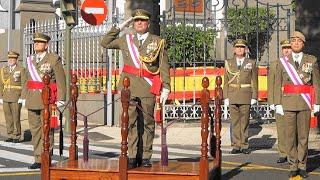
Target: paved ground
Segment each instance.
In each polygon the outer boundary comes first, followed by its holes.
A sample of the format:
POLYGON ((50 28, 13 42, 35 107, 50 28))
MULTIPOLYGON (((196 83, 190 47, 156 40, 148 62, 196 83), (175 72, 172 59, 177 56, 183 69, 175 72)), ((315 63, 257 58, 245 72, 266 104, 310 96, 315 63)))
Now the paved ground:
MULTIPOLYGON (((262 124, 252 121, 250 127, 249 136, 250 134, 249 142, 253 152, 249 155, 232 155, 228 153, 231 149, 230 144, 230 136, 229 123, 223 123, 222 134, 223 168, 223 179, 242 179, 240 180, 257 179, 261 180, 268 179, 287 179, 288 169, 288 164, 284 164, 280 165, 275 163, 278 157, 276 148, 277 144, 276 129, 275 124, 262 124)), ((30 143, 30 133, 28 126, 25 109, 22 113, 22 126, 25 142, 17 144, 9 143, 4 142, 6 134, 5 124, 2 112, 2 106, 0 106, 0 179, 39 179, 39 171, 28 171, 27 166, 33 163, 32 146, 30 143)), ((197 161, 200 154, 200 145, 201 140, 199 124, 193 123, 191 124, 176 124, 169 128, 167 134, 167 140, 169 147, 169 158, 173 161, 197 161)), ((90 158, 117 158, 120 151, 120 127, 108 127, 95 124, 90 124, 89 128, 90 148, 90 158)), ((320 156, 319 149, 320 145, 319 136, 313 129, 310 134, 308 169, 311 175, 309 179, 320 179, 320 156)), ((160 159, 161 140, 159 136, 160 130, 158 126, 154 143, 154 151, 153 160, 156 161, 160 159)), ((69 138, 64 138, 65 144, 63 157, 59 157, 58 144, 56 140, 53 161, 55 162, 68 157, 68 148, 69 138)), ((78 143, 81 159, 82 153, 83 127, 83 122, 78 121, 78 143)), ((58 131, 55 135, 55 139, 58 140, 58 131)))

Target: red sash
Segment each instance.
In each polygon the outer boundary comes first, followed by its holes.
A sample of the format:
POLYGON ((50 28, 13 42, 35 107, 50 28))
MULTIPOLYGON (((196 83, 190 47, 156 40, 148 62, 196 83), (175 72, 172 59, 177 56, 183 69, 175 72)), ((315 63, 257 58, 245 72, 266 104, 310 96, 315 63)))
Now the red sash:
POLYGON ((160 95, 161 87, 162 83, 159 75, 154 75, 143 69, 142 70, 135 67, 131 66, 125 64, 122 71, 127 73, 148 78, 148 79, 152 80, 152 85, 150 89, 151 94, 160 95))
MULTIPOLYGON (((50 104, 55 104, 57 101, 57 84, 55 83, 50 83, 49 85, 50 91, 51 100, 50 98, 50 104)), ((43 82, 28 80, 27 83, 27 88, 31 90, 35 89, 38 90, 42 90, 44 88, 44 84, 43 82)))

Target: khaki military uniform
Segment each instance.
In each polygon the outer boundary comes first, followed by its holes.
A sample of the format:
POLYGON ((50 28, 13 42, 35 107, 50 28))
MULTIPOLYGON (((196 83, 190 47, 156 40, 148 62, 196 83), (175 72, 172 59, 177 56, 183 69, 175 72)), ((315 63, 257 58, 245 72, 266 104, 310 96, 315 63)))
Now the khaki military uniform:
MULTIPOLYGON (((138 121, 144 124, 142 133, 143 149, 143 159, 150 159, 152 154, 152 146, 154 137, 155 125, 154 119, 149 116, 150 115, 153 115, 154 111, 155 99, 155 95, 150 92, 150 86, 143 77, 124 72, 122 72, 120 80, 120 90, 122 87, 122 81, 125 76, 130 77, 130 86, 131 98, 137 101, 141 106, 145 112, 142 112, 134 106, 129 106, 129 125, 128 146, 128 150, 129 158, 136 158, 137 153, 138 139, 138 131, 137 127, 138 121), (145 113, 149 114, 148 116, 145 113)), ((125 36, 118 38, 117 37, 121 31, 117 28, 112 28, 106 35, 103 39, 101 43, 102 46, 109 49, 120 49, 122 50, 124 65, 135 66, 131 57, 129 51, 125 36)), ((157 59, 157 60, 151 63, 146 63, 145 65, 147 70, 154 72, 159 69, 160 76, 162 83, 162 87, 170 90, 169 66, 166 52, 162 49, 157 59)), ((133 39, 134 43, 138 49, 140 55, 145 56, 148 54, 148 50, 151 44, 157 44, 161 41, 160 37, 149 33, 143 44, 140 44, 135 33, 133 39)))
MULTIPOLYGON (((43 101, 41 95, 41 91, 36 89, 28 89, 26 85, 23 91, 23 96, 26 100, 26 105, 25 105, 28 110, 28 114, 29 126, 31 131, 32 137, 32 141, 34 148, 34 155, 36 164, 41 162, 41 154, 43 150, 43 134, 42 130, 43 124, 43 108, 44 110, 43 101)), ((47 73, 51 76, 51 83, 57 83, 57 100, 65 101, 66 91, 66 79, 62 64, 61 59, 57 54, 51 53, 47 53, 37 64, 36 59, 36 55, 32 55, 32 62, 37 71, 41 78, 43 78, 44 74, 47 73)), ((53 131, 50 131, 50 144, 52 150, 53 140, 53 131)), ((27 75, 27 81, 32 81, 30 71, 27 75)))
POLYGON ((0 73, 0 93, 2 97, 3 101, 3 108, 6 122, 7 132, 9 138, 14 139, 20 139, 21 133, 20 112, 21 110, 21 104, 18 103, 18 99, 19 99, 21 95, 22 87, 24 85, 26 78, 25 70, 22 66, 16 65, 15 68, 10 71, 10 66, 6 66, 1 68, 0 73))
MULTIPOLYGON (((288 74, 284 68, 282 63, 277 70, 275 82, 276 85, 274 94, 275 96, 274 103, 283 105, 284 115, 284 119, 286 123, 286 137, 288 157, 291 171, 296 171, 299 169, 306 170, 307 155, 308 147, 308 138, 309 134, 310 118, 311 114, 310 109, 300 94, 290 94, 282 93, 282 86, 287 85, 293 84, 288 74)), ((315 89, 315 104, 320 104, 319 94, 320 80, 319 69, 316 57, 307 54, 303 54, 301 62, 298 68, 295 65, 292 55, 289 58, 289 62, 296 70, 305 85, 313 85, 315 89)))
POLYGON ((237 67, 236 58, 225 60, 225 68, 226 70, 224 76, 224 98, 229 100, 230 103, 229 108, 231 118, 232 126, 232 140, 233 148, 238 150, 243 149, 249 149, 248 138, 248 131, 250 107, 251 99, 257 99, 258 79, 256 64, 255 60, 249 59, 245 59, 242 64, 240 68, 237 67))
MULTIPOLYGON (((285 133, 286 127, 286 122, 283 117, 283 116, 276 113, 275 114, 276 124, 277 128, 278 144, 278 150, 279 156, 285 158, 287 157, 286 148, 286 131, 285 133)), ((278 60, 271 63, 270 66, 268 77, 268 82, 267 80, 268 86, 267 84, 268 90, 268 105, 275 104, 274 99, 275 94, 274 93, 274 89, 276 85, 275 82, 275 77, 277 70, 278 66, 281 65, 279 61, 280 60, 278 60)))

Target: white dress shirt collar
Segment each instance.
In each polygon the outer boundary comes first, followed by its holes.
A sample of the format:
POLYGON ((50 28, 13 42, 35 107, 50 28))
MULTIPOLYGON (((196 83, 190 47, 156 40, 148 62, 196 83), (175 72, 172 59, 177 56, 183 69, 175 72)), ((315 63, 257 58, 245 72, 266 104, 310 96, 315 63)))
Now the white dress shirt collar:
POLYGON ((138 34, 137 32, 137 38, 139 41, 139 43, 141 39, 142 41, 142 45, 147 38, 149 34, 149 32, 147 32, 143 34, 138 34))
POLYGON ((9 65, 9 69, 11 73, 15 68, 16 66, 16 64, 12 66, 9 65))
POLYGON ((47 53, 46 51, 40 54, 36 54, 36 62, 39 63, 44 57, 47 53))
POLYGON ((294 61, 297 61, 300 65, 303 56, 303 52, 296 53, 292 52, 292 56, 294 61), (296 58, 297 57, 299 58, 296 58))
POLYGON ((237 58, 236 56, 237 66, 241 66, 243 64, 245 57, 241 58, 237 58))

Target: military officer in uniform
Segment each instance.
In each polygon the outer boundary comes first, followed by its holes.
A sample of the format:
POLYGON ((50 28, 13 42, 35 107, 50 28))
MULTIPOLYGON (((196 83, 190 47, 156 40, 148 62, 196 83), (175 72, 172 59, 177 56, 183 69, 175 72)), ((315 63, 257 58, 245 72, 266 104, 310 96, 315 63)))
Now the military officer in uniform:
MULTIPOLYGON (((23 96, 25 99, 25 105, 28 110, 28 115, 29 127, 31 131, 32 137, 32 142, 34 150, 35 163, 30 166, 29 165, 29 169, 37 169, 41 167, 41 154, 43 150, 43 135, 42 131, 43 121, 43 106, 41 94, 41 90, 43 86, 42 78, 45 74, 49 74, 51 81, 50 80, 51 87, 56 87, 51 89, 51 100, 56 101, 58 106, 64 105, 65 98, 66 94, 66 79, 62 64, 61 58, 57 54, 48 52, 48 44, 50 40, 50 37, 44 34, 40 33, 35 33, 33 41, 34 41, 34 46, 35 54, 28 57, 27 60, 27 67, 28 72, 26 85, 23 91, 23 96), (53 96, 54 93, 56 93, 57 97, 53 96)), ((50 140, 51 150, 52 152, 53 136, 53 131, 50 131, 50 140)), ((56 102, 49 102, 54 103, 56 102)))
POLYGON ((303 53, 304 44, 306 40, 304 35, 300 31, 295 31, 291 37, 291 42, 292 54, 287 58, 280 59, 281 65, 279 65, 275 76, 275 91, 274 93, 275 97, 274 102, 276 105, 276 111, 284 113, 284 120, 286 124, 286 136, 288 159, 290 166, 290 170, 289 177, 296 177, 298 174, 305 179, 308 175, 306 171, 308 146, 308 140, 310 125, 311 109, 313 109, 314 113, 319 112, 319 106, 320 102, 319 95, 320 80, 319 69, 317 62, 317 57, 303 53), (314 100, 312 93, 312 88, 314 88, 314 100))
MULTIPOLYGON (((281 114, 275 113, 276 124, 277 126, 278 146, 279 160, 278 158, 277 163, 284 163, 287 161, 286 144, 286 138, 287 138, 285 133, 286 127, 286 122, 283 118, 283 114, 281 114)), ((277 109, 275 109, 274 98, 275 77, 275 76, 277 69, 280 64, 279 60, 278 60, 271 62, 268 77, 268 102, 270 105, 270 109, 274 111, 277 109)), ((284 58, 284 56, 288 57, 290 56, 292 51, 291 49, 291 45, 289 40, 284 40, 280 42, 282 55, 284 58)))
POLYGON ((155 95, 160 95, 160 100, 163 105, 165 103, 170 91, 170 87, 169 66, 166 52, 164 49, 165 41, 159 37, 148 32, 149 24, 149 20, 151 15, 148 11, 141 9, 137 9, 131 14, 133 16, 117 27, 112 28, 103 39, 101 43, 102 46, 109 49, 121 49, 123 54, 124 67, 123 68, 120 81, 121 83, 125 76, 130 78, 130 82, 131 99, 137 102, 143 109, 143 113, 135 106, 129 106, 129 123, 128 146, 129 161, 128 162, 128 168, 133 168, 138 166, 151 167, 150 159, 152 155, 152 147, 155 130, 155 120, 149 116, 153 115, 155 103, 155 95), (127 26, 131 23, 132 20, 133 22, 134 33, 129 33, 121 37, 118 37, 119 33, 127 26), (142 161, 138 155, 137 156, 138 142, 142 140, 143 147, 142 158, 142 161), (139 131, 137 128, 138 121, 143 123, 142 139, 138 137, 139 131))
POLYGON ((3 107, 6 123, 8 138, 4 141, 6 142, 20 143, 21 129, 20 116, 22 99, 20 99, 22 88, 25 82, 26 78, 25 72, 25 68, 24 68, 17 64, 17 60, 19 56, 19 54, 13 51, 8 51, 8 64, 0 69, 0 91, 1 97, 0 101, 3 103, 3 107))
POLYGON ((233 154, 241 153, 248 154, 250 153, 248 139, 248 129, 249 121, 250 105, 257 103, 258 78, 256 65, 255 61, 251 59, 245 58, 247 45, 246 41, 242 39, 238 39, 234 41, 234 57, 225 61, 224 88, 225 105, 229 106, 230 113, 232 126, 232 144, 233 148, 231 152, 233 154))

